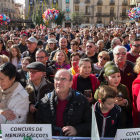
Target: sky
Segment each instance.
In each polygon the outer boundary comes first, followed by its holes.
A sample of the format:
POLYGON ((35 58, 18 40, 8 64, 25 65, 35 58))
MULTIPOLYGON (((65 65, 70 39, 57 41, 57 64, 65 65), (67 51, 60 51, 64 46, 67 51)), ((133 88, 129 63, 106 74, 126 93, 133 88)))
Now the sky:
POLYGON ((17 3, 25 4, 25 0, 15 0, 16 4, 17 3))

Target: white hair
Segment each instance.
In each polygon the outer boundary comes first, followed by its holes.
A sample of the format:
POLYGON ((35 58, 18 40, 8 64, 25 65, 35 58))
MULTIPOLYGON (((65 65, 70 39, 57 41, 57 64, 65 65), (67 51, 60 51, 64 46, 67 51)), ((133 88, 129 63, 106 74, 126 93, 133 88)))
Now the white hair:
POLYGON ((113 55, 115 55, 118 51, 120 49, 124 49, 127 54, 127 49, 123 46, 117 45, 113 50, 113 55))
POLYGON ((102 42, 104 45, 104 41, 102 40, 98 40, 97 44, 99 44, 99 42, 102 42))

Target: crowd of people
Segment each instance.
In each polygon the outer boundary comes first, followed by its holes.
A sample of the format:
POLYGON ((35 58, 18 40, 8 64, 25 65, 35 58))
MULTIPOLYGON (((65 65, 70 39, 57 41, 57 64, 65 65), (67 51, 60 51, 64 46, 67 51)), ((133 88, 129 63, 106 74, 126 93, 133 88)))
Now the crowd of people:
POLYGON ((94 108, 100 138, 101 137, 115 137, 117 129, 126 128, 135 128, 140 127, 140 60, 139 56, 140 52, 140 28, 132 24, 130 27, 124 26, 105 27, 107 28, 100 27, 72 28, 65 28, 58 26, 54 28, 49 28, 45 27, 41 28, 37 26, 33 29, 27 29, 23 27, 21 31, 16 30, 12 31, 8 31, 4 30, 0 31, 0 115, 0 124, 19 124, 23 123, 32 124, 52 124, 52 136, 70 136, 91 137, 92 104, 94 108))

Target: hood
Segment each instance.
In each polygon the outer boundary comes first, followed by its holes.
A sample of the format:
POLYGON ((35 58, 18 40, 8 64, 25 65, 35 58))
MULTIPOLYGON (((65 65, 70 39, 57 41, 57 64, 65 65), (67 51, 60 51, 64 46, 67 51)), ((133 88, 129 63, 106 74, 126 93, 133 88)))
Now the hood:
POLYGON ((139 83, 140 85, 140 73, 135 80, 134 79, 133 84, 139 83))

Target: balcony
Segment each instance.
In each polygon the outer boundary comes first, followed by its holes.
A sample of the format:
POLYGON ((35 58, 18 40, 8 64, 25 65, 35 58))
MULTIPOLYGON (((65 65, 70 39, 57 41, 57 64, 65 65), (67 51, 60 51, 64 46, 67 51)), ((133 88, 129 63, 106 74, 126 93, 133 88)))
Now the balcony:
POLYGON ((120 13, 120 17, 128 17, 128 14, 126 13, 120 13))
POLYGON ((110 1, 110 5, 115 5, 115 2, 114 1, 110 1))
POLYGON ((102 5, 102 1, 100 1, 98 0, 97 3, 97 5, 102 5))
POLYGON ((85 0, 85 3, 90 3, 90 0, 85 0))
POLYGON ((114 13, 96 13, 96 17, 115 17, 116 14, 114 13))
POLYGON ((70 13, 72 11, 69 9, 65 9, 65 13, 70 13))
POLYGON ((127 6, 128 4, 128 2, 127 1, 123 1, 122 4, 122 6, 127 6))
POLYGON ((101 21, 97 21, 98 22, 95 22, 99 24, 103 22, 101 21))
POLYGON ((85 12, 84 16, 91 16, 91 13, 89 12, 85 12))
POLYGON ((3 8, 2 11, 4 12, 8 12, 8 8, 3 8))
POLYGON ((80 2, 80 0, 74 0, 75 5, 76 4, 79 4, 80 2))

